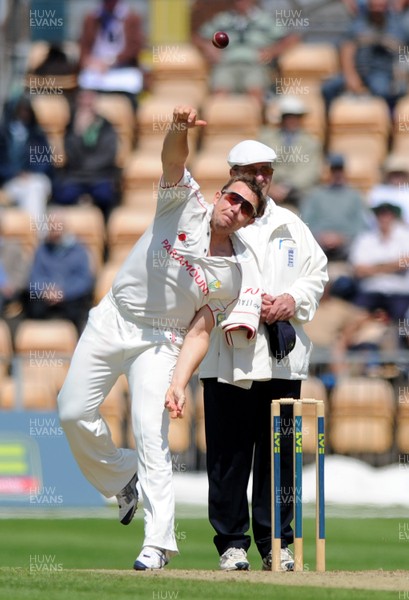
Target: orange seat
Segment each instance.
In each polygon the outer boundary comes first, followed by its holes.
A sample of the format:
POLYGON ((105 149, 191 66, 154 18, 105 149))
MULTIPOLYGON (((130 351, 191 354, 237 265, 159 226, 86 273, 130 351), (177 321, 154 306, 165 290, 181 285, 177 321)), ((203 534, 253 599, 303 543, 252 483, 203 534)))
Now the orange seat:
POLYGON ((25 382, 36 382, 46 381, 56 392, 60 389, 67 373, 70 360, 78 340, 78 334, 74 324, 70 321, 62 319, 38 320, 26 319, 19 324, 15 333, 15 352, 13 374, 25 382))
POLYGON ((118 147, 116 160, 118 167, 123 167, 128 157, 131 153, 133 149, 135 141, 136 123, 135 114, 128 99, 123 94, 99 94, 96 103, 97 111, 110 122, 116 131, 118 138, 118 147))
POLYGON ((113 210, 108 220, 107 227, 108 249, 109 261, 116 262, 124 260, 134 245, 143 234, 152 221, 151 216, 141 215, 134 208, 127 206, 119 206, 113 210))
POLYGON ((57 391, 53 385, 50 385, 45 377, 41 380, 36 380, 20 379, 12 377, 6 377, 2 382, 0 388, 0 408, 8 410, 39 410, 52 411, 56 410, 57 402, 57 391))
MULTIPOLYGON (((319 88, 323 80, 336 74, 339 70, 339 61, 337 49, 332 43, 322 42, 318 43, 306 42, 301 42, 288 50, 282 53, 278 60, 280 75, 279 81, 283 80, 280 85, 285 88, 297 85, 307 88, 319 88)), ((281 93, 285 93, 284 89, 281 93)))
POLYGON ((337 383, 333 390, 331 398, 330 443, 334 452, 342 454, 370 453, 381 454, 390 450, 393 443, 393 430, 395 411, 394 391, 392 385, 386 380, 376 378, 348 377, 337 383))

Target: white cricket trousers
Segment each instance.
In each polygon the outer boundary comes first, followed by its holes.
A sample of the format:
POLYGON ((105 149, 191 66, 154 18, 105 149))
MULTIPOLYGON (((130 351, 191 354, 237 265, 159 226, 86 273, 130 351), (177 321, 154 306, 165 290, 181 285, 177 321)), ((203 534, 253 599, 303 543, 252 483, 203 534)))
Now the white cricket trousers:
POLYGON ((171 372, 176 362, 180 347, 172 344, 150 327, 142 326, 125 318, 114 304, 112 297, 109 293, 96 308, 91 309, 88 321, 76 348, 66 379, 58 397, 58 407, 61 424, 66 434, 73 454, 86 478, 106 497, 117 495, 137 471, 143 500, 145 531, 144 545, 156 546, 172 552, 178 552, 174 531, 174 492, 172 478, 172 464, 168 441, 169 413, 164 407, 165 393, 169 385, 171 372), (136 449, 119 449, 113 444, 109 429, 100 414, 99 407, 117 379, 123 373, 127 376, 131 396, 132 420, 136 449))

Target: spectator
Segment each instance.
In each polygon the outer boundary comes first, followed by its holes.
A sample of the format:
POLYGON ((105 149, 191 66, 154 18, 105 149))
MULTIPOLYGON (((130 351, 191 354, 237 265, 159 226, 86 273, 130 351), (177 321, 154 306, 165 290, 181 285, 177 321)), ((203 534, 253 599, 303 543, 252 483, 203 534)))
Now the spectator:
POLYGON ((383 167, 384 175, 384 179, 382 183, 374 186, 369 192, 367 200, 370 207, 374 207, 382 202, 386 202, 398 206, 402 212, 402 218, 406 224, 409 224, 409 161, 404 157, 390 154, 386 160, 383 167))
POLYGON ((85 17, 80 43, 80 71, 79 82, 80 86, 106 92, 121 92, 127 95, 135 108, 136 102, 136 95, 143 89, 143 77, 142 72, 138 65, 138 56, 144 45, 144 37, 141 17, 133 11, 125 0, 101 0, 98 9, 85 17))
POLYGON ((88 194, 100 209, 107 220, 111 210, 117 201, 118 168, 116 164, 116 158, 118 143, 117 134, 111 123, 98 114, 96 106, 97 93, 90 90, 80 90, 77 95, 76 104, 71 121, 68 126, 64 137, 65 159, 65 164, 56 177, 54 188, 54 203, 64 205, 77 204, 83 195, 88 194))
POLYGON ((261 9, 256 0, 233 0, 231 10, 219 12, 209 21, 204 24, 193 37, 193 41, 203 53, 212 68, 211 83, 212 91, 220 93, 248 93, 254 96, 262 106, 264 101, 264 97, 270 83, 269 63, 275 60, 285 50, 298 41, 298 34, 288 34, 284 27, 277 26, 271 14, 261 9), (210 41, 217 30, 225 31, 228 35, 230 42, 226 49, 221 50, 213 46, 210 41))
POLYGON ((397 321, 404 318, 405 313, 409 306, 409 227, 400 220, 401 211, 399 207, 388 203, 382 203, 372 209, 376 217, 376 230, 360 233, 353 243, 349 257, 354 271, 354 275, 358 281, 358 292, 353 301, 358 305, 371 311, 382 308, 392 320, 397 321))
POLYGON ((50 209, 47 220, 48 228, 46 237, 36 250, 29 275, 29 288, 27 292, 25 306, 27 318, 36 319, 61 318, 71 320, 77 328, 78 332, 82 332, 91 303, 94 284, 94 278, 89 255, 87 249, 68 232, 64 220, 63 213, 58 209, 50 209))
POLYGON ((329 260, 347 260, 351 243, 358 233, 366 229, 368 220, 365 216, 365 206, 359 192, 355 189, 346 184, 345 167, 343 155, 331 155, 328 160, 329 170, 329 178, 328 183, 320 185, 312 190, 301 200, 301 216, 312 232, 329 260))
POLYGON ((345 38, 341 43, 340 50, 341 73, 323 83, 322 92, 328 110, 333 99, 345 91, 355 94, 369 94, 384 98, 392 111, 398 98, 406 93, 406 81, 398 67, 399 55, 399 46, 404 43, 405 39, 400 19, 400 13, 386 0, 368 0, 366 6, 361 6, 352 20, 345 38))
POLYGON ((303 127, 303 117, 308 111, 303 101, 295 96, 283 96, 279 104, 280 123, 276 129, 269 125, 261 127, 258 138, 261 142, 273 148, 277 154, 277 163, 269 194, 277 203, 291 205, 298 208, 301 196, 313 186, 319 182, 322 166, 322 146, 319 140, 307 132, 303 127))
POLYGON ((53 162, 51 149, 46 136, 38 123, 29 98, 24 95, 9 101, 5 107, 3 120, 0 126, 0 185, 10 201, 14 204, 30 213, 36 222, 40 222, 46 209, 46 205, 51 192, 51 179, 53 172, 53 162))

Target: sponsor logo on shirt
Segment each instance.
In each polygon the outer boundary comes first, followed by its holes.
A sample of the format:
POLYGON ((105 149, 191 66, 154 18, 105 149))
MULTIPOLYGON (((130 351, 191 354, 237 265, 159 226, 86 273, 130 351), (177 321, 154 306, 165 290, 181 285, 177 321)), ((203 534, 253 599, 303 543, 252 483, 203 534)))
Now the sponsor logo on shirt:
POLYGON ((161 242, 163 247, 167 253, 174 261, 179 263, 180 267, 184 268, 189 275, 195 282, 202 291, 204 295, 209 295, 209 289, 205 279, 199 268, 192 263, 182 254, 173 248, 167 238, 161 242))

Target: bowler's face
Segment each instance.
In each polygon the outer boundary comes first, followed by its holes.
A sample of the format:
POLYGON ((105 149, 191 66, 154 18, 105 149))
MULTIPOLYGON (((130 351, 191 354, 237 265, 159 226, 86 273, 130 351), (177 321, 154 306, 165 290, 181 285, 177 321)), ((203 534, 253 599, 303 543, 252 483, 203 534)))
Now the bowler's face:
POLYGON ((226 192, 217 192, 213 202, 215 206, 212 217, 212 228, 214 232, 219 233, 223 232, 229 235, 239 229, 248 225, 254 221, 258 206, 258 199, 255 193, 249 189, 246 183, 238 181, 231 184, 226 192))

